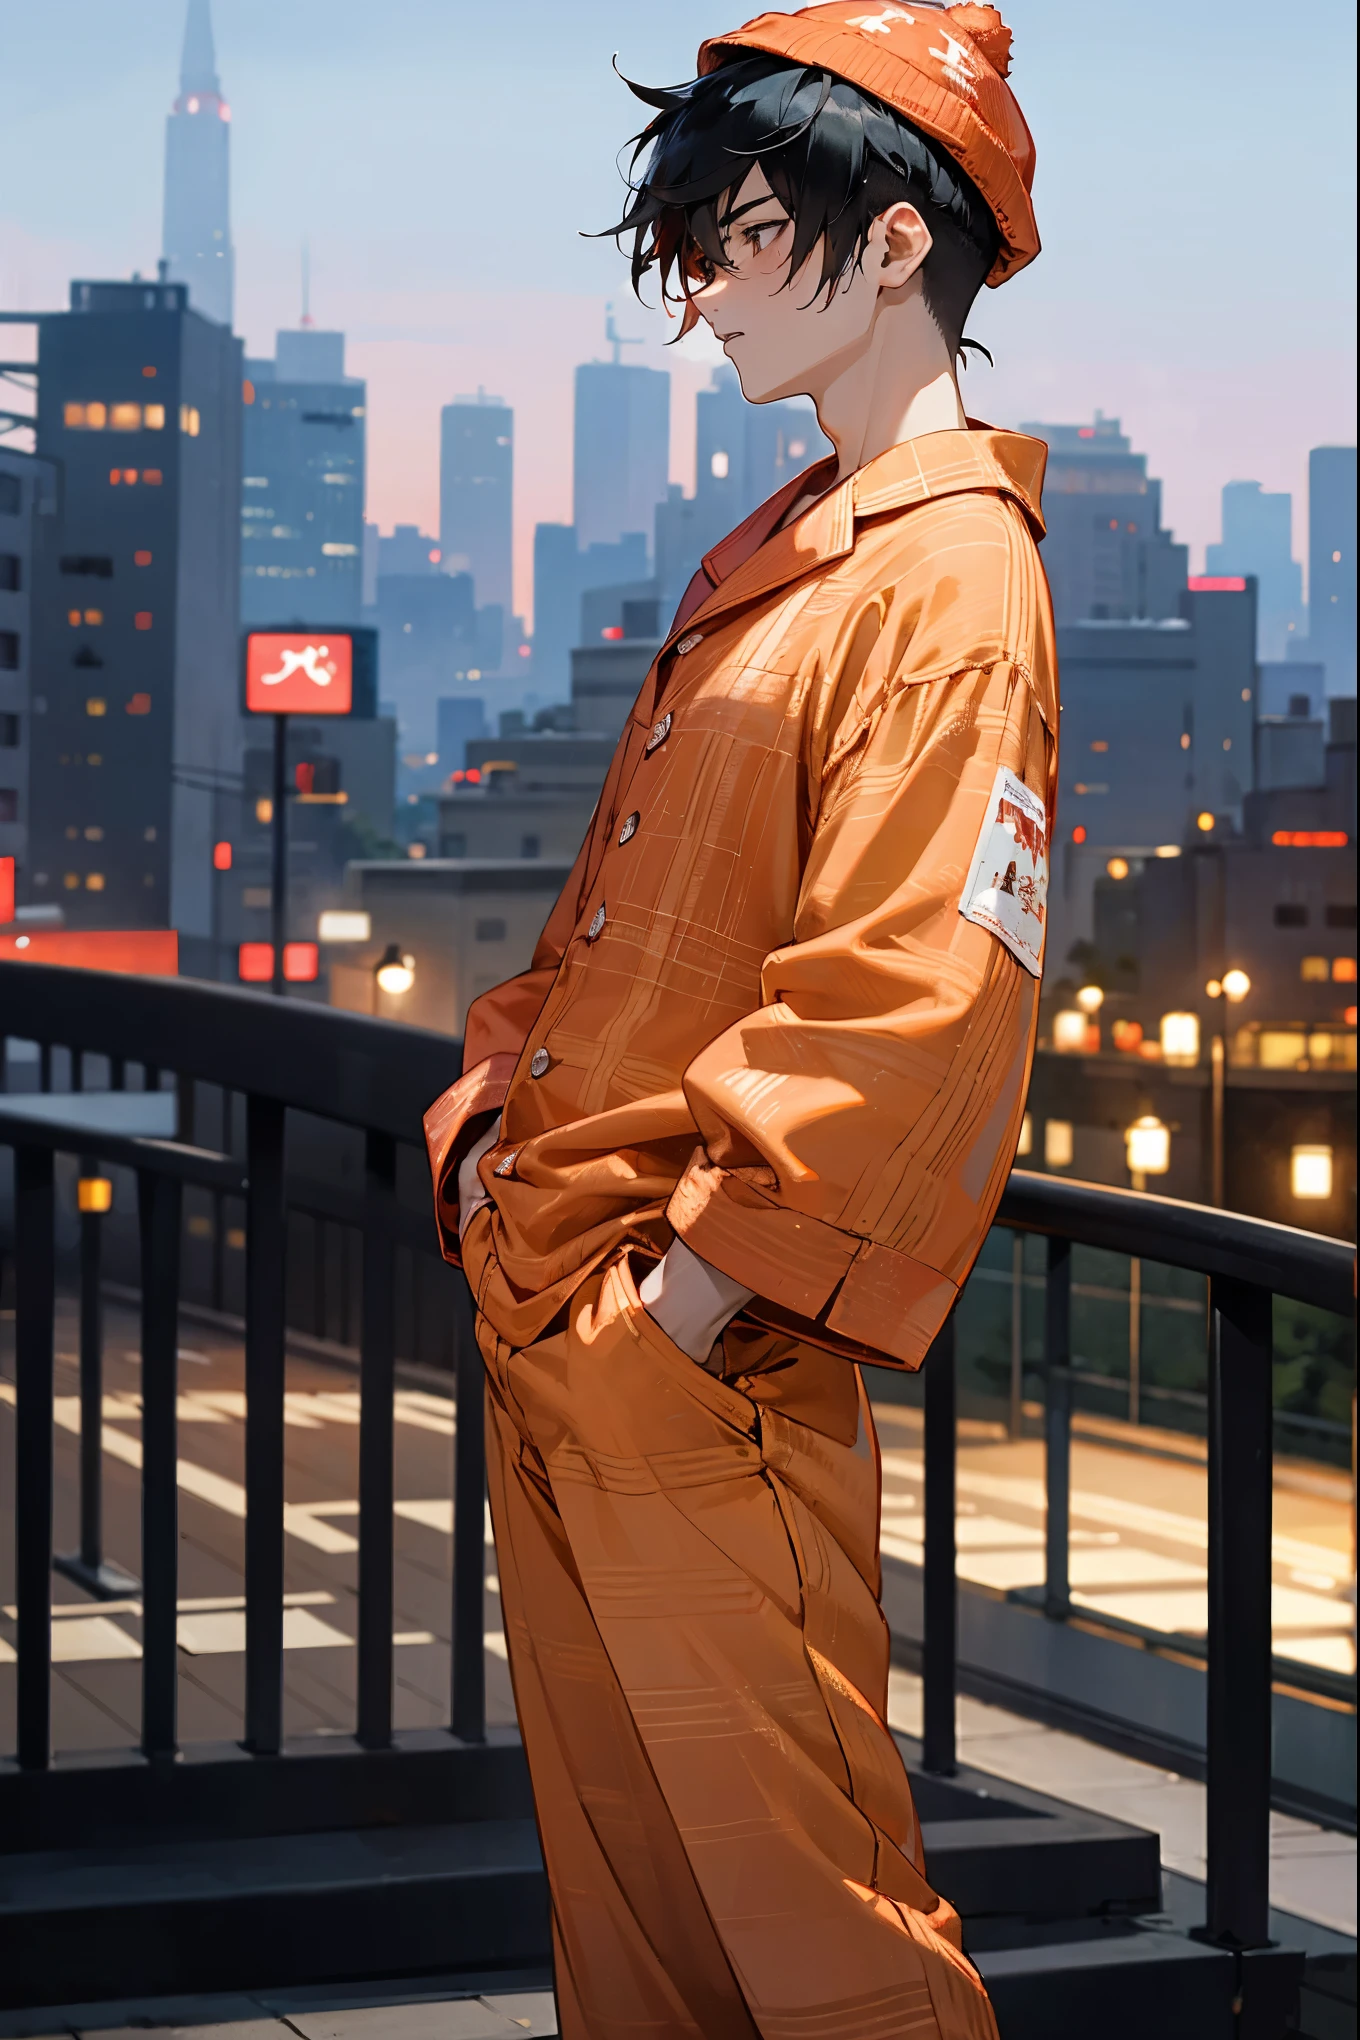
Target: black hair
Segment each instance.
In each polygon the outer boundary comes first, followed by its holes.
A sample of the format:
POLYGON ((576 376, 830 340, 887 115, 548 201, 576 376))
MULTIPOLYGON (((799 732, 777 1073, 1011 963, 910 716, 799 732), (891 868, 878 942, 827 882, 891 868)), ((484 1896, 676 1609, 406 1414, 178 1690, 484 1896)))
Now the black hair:
POLYGON ((635 292, 653 266, 660 274, 663 302, 685 305, 682 335, 697 321, 690 287, 713 270, 731 267, 723 245, 726 209, 757 164, 794 224, 788 284, 821 242, 821 274, 812 298, 831 298, 847 270, 862 259, 873 220, 900 200, 913 204, 930 229, 933 245, 921 269, 924 302, 953 353, 978 343, 963 340, 963 323, 996 257, 1000 239, 995 220, 976 186, 944 149, 892 108, 832 73, 764 53, 723 63, 715 71, 676 88, 650 89, 625 80, 636 96, 658 112, 633 142, 628 180, 632 197, 623 217, 608 233, 633 236, 631 267, 635 292))

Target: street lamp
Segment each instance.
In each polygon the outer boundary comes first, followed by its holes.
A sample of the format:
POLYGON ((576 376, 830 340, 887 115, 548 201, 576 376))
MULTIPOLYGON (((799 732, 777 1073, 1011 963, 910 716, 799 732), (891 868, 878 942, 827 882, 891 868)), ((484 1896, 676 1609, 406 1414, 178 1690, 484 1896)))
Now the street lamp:
MULTIPOLYGON (((1221 1008, 1211 1045, 1211 1202, 1221 1207, 1224 1197, 1224 1137, 1226 1069, 1226 1021, 1221 1008)), ((1212 979, 1204 986, 1207 997, 1212 1000, 1224 999, 1228 1004, 1239 1005, 1251 992, 1251 981, 1248 974, 1238 966, 1223 972, 1221 979, 1212 979)))
POLYGON ((1171 1012, 1161 1015, 1159 1027, 1160 1044, 1164 1061, 1173 1066, 1192 1067, 1198 1063, 1200 1050, 1200 1027, 1198 1015, 1192 1012, 1171 1012))
POLYGON ((403 953, 397 944, 390 943, 373 970, 377 989, 390 996, 400 997, 409 992, 415 982, 415 958, 403 953))
MULTIPOLYGON (((1135 1191, 1145 1191, 1147 1175, 1164 1175, 1170 1168, 1170 1130, 1156 1115, 1146 1114, 1137 1119, 1125 1131, 1127 1165, 1135 1191)), ((1136 1256, 1130 1256, 1129 1321, 1129 1422, 1138 1424, 1141 1412, 1141 1260, 1136 1256)))

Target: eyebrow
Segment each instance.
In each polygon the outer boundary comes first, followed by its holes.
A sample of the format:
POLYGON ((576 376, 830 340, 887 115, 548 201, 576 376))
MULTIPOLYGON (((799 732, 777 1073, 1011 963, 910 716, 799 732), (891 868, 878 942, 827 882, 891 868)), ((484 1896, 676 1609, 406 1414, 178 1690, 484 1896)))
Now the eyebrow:
POLYGON ((734 224, 744 216, 767 205, 778 207, 785 224, 789 218, 787 210, 773 193, 767 193, 744 204, 728 208, 717 221, 720 231, 734 224))

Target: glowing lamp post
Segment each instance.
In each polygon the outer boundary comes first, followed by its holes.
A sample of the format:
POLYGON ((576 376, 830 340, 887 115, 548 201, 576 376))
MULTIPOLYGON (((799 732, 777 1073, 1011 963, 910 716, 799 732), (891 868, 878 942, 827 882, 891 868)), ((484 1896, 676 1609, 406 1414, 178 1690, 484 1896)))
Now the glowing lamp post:
POLYGON ((316 627, 279 631, 255 631, 245 634, 244 707, 247 714, 273 717, 272 799, 256 801, 257 819, 271 826, 271 990, 282 996, 288 975, 285 965, 287 865, 286 803, 287 799, 286 764, 287 727, 289 716, 374 718, 377 706, 376 631, 369 629, 316 627))
POLYGON ((1198 1063, 1200 1052, 1200 1024, 1198 1015, 1192 1012, 1172 1012, 1161 1015, 1159 1034, 1163 1060, 1172 1066, 1193 1067, 1198 1063))
MULTIPOLYGON (((1170 1164, 1170 1129, 1154 1115, 1146 1114, 1134 1121, 1125 1131, 1127 1165, 1135 1191, 1145 1192, 1147 1176, 1167 1174, 1170 1164)), ((1131 1423, 1139 1423, 1141 1411, 1141 1260, 1134 1255, 1130 1260, 1129 1317, 1128 1332, 1129 1354, 1129 1389, 1128 1416, 1131 1423)))
POLYGON ((390 997, 402 998, 411 990, 415 981, 415 958, 403 953, 396 943, 387 946, 374 969, 375 985, 378 991, 390 997))
MULTIPOLYGON (((1224 1009, 1220 1006, 1218 1023, 1211 1041, 1211 1202, 1220 1207, 1224 1201, 1225 1105, 1226 1073, 1226 1037, 1224 1009)), ((1251 981, 1247 973, 1238 966, 1224 972, 1221 979, 1210 980, 1205 987, 1207 997, 1234 1005, 1240 1004, 1251 992, 1251 981)))

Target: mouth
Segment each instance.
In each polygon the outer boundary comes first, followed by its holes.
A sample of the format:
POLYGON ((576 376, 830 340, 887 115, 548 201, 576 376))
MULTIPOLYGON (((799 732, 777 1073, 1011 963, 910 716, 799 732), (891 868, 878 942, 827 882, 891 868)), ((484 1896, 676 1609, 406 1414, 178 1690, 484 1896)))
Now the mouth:
POLYGON ((721 343, 725 345, 732 340, 743 337, 743 333, 741 329, 736 329, 726 333, 718 333, 717 336, 721 343))

